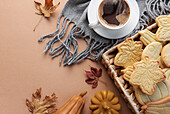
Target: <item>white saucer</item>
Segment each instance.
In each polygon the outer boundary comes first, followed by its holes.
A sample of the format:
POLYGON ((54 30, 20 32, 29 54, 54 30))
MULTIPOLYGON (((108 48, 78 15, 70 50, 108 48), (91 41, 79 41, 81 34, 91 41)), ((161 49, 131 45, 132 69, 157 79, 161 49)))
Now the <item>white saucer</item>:
MULTIPOLYGON (((140 16, 139 9, 138 5, 136 1, 137 0, 129 0, 129 4, 134 7, 130 8, 132 9, 130 13, 131 13, 129 17, 129 21, 123 28, 116 30, 114 30, 108 29, 104 27, 100 24, 96 26, 93 28, 96 33, 106 38, 111 39, 117 39, 122 37, 130 33, 136 26, 139 20, 139 14, 140 16)), ((101 0, 91 0, 91 1, 88 7, 88 19, 89 23, 91 23, 95 21, 96 19, 97 21, 97 9, 101 0)))

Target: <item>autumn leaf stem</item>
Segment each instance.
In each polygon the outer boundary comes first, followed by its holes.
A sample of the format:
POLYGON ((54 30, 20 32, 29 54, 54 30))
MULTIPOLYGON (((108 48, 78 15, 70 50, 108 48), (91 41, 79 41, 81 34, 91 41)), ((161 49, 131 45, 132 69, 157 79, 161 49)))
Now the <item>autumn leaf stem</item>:
POLYGON ((40 20, 38 22, 35 26, 33 30, 34 33, 36 29, 38 25, 39 25, 43 18, 43 16, 41 16, 40 20))

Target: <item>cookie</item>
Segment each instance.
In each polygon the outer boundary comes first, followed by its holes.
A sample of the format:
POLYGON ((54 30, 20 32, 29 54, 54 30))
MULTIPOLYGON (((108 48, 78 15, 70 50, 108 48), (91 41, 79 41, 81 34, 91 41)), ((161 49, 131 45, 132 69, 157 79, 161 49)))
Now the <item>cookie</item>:
POLYGON ((143 110, 144 110, 145 114, 169 114, 170 112, 170 96, 168 96, 166 97, 161 99, 157 101, 151 102, 149 102, 145 105, 140 108, 143 110))
POLYGON ((138 86, 141 90, 144 93, 148 95, 152 95, 154 93, 155 89, 156 83, 160 82, 166 79, 164 72, 159 67, 159 61, 154 60, 150 60, 148 56, 145 56, 144 59, 139 62, 137 62, 132 66, 134 66, 134 70, 129 81, 131 85, 138 86))
POLYGON ((165 42, 166 41, 170 41, 170 26, 165 27, 161 26, 162 27, 159 27, 156 33, 156 40, 159 41, 165 42))
POLYGON ((170 15, 164 15, 157 17, 155 20, 157 24, 159 27, 164 26, 170 26, 170 15))
POLYGON ((144 105, 148 102, 160 100, 160 99, 170 95, 170 82, 166 80, 164 81, 163 81, 157 84, 156 87, 155 92, 151 95, 150 96, 145 94, 138 88, 135 89, 135 94, 136 98, 141 105, 144 105))
POLYGON ((151 101, 148 96, 149 95, 147 95, 142 92, 141 92, 140 88, 133 89, 135 90, 135 96, 137 100, 141 105, 145 105, 146 103, 151 101))
POLYGON ((159 60, 160 55, 162 48, 162 44, 159 42, 153 42, 151 43, 145 47, 142 54, 141 59, 144 59, 145 56, 147 56, 151 59, 149 60, 159 60))
POLYGON ((127 81, 129 81, 131 77, 131 75, 133 71, 133 66, 129 66, 125 69, 120 71, 123 73, 123 78, 127 81))
POLYGON ((170 15, 164 15, 157 17, 156 20, 155 20, 159 27, 156 33, 156 40, 159 41, 165 42, 166 41, 170 41, 170 15))
POLYGON ((161 58, 163 63, 166 67, 170 67, 170 43, 169 43, 163 47, 161 54, 161 58))
POLYGON ((164 64, 163 63, 162 58, 161 60, 161 55, 158 60, 159 60, 159 64, 160 68, 163 68, 161 69, 166 68, 164 64))
POLYGON ((140 37, 140 41, 142 41, 142 43, 146 46, 151 43, 154 42, 156 42, 155 38, 156 40, 156 35, 148 30, 146 29, 138 32, 141 36, 140 37))
POLYGON ((166 78, 169 82, 170 80, 170 68, 167 68, 162 70, 166 70, 164 71, 165 73, 166 78))
POLYGON ((125 68, 129 66, 131 66, 136 62, 137 62, 141 60, 142 50, 143 52, 142 46, 143 46, 141 41, 133 41, 133 39, 131 38, 127 38, 129 39, 126 39, 124 43, 119 44, 117 48, 118 50, 118 52, 116 56, 115 57, 114 64, 117 66, 121 66, 125 68))

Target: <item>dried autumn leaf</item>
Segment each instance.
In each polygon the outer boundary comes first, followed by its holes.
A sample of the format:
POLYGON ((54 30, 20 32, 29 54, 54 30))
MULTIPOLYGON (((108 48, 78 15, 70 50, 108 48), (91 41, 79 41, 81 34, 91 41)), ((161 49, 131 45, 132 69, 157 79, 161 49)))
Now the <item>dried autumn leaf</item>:
POLYGON ((44 17, 50 17, 51 14, 55 12, 56 8, 59 6, 60 2, 59 2, 55 5, 53 5, 53 0, 45 0, 45 5, 44 6, 39 2, 33 1, 35 2, 35 6, 38 11, 39 12, 35 12, 37 13, 35 14, 44 15, 44 17))
POLYGON ((32 101, 28 101, 30 100, 26 99, 26 104, 28 108, 29 111, 33 114, 54 114, 56 111, 57 110, 55 106, 56 104, 56 100, 57 98, 54 92, 51 96, 46 96, 45 99, 44 99, 41 101, 40 102, 41 96, 41 88, 38 88, 36 92, 32 94, 32 101))
POLYGON ((92 88, 96 88, 98 84, 99 76, 100 78, 102 74, 102 70, 101 67, 98 71, 97 68, 91 67, 91 69, 90 67, 91 71, 85 71, 88 78, 88 79, 85 80, 86 83, 91 84, 92 84, 92 88))

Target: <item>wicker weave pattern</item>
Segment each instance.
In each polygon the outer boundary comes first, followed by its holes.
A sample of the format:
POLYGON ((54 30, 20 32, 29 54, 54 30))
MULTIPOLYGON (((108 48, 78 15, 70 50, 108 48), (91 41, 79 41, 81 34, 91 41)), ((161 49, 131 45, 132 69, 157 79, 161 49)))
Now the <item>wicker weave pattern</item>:
MULTIPOLYGON (((140 109, 141 107, 141 105, 140 105, 135 97, 135 95, 134 91, 132 87, 128 82, 123 79, 123 74, 121 72, 122 68, 114 65, 114 60, 117 53, 118 53, 117 46, 121 44, 119 44, 111 48, 102 55, 102 62, 107 70, 108 70, 108 73, 112 79, 113 79, 115 84, 121 93, 121 94, 126 102, 128 103, 128 106, 132 111, 133 112, 137 114, 142 113, 144 112, 140 109)), ((157 29, 157 24, 155 23, 151 25, 146 28, 146 29, 151 30, 155 31, 153 30, 157 29)), ((133 38, 135 40, 139 40, 140 35, 138 33, 136 34, 135 35, 130 38, 133 38)))

